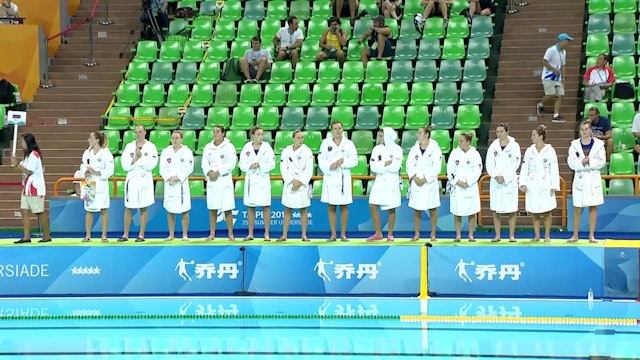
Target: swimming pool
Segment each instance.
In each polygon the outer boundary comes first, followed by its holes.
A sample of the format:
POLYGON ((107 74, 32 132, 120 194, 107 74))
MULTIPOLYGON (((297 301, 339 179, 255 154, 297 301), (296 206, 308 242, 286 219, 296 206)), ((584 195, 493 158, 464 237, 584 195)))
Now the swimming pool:
POLYGON ((481 357, 487 359, 572 359, 605 356, 620 358, 640 358, 640 303, 623 302, 492 299, 441 299, 353 298, 177 297, 173 298, 13 298, 0 300, 0 358, 15 359, 274 359, 328 358, 353 359, 431 358, 438 359, 481 357))

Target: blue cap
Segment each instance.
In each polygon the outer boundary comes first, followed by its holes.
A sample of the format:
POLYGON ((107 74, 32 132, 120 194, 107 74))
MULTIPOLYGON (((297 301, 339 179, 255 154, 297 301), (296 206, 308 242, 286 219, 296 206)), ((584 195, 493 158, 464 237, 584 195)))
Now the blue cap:
POLYGON ((558 35, 558 41, 568 40, 569 41, 573 41, 573 38, 571 37, 566 33, 562 33, 558 35))

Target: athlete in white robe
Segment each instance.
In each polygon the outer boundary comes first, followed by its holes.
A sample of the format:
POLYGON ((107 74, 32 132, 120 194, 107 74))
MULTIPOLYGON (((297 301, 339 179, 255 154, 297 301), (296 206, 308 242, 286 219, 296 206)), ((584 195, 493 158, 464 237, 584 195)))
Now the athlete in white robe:
POLYGON ((331 235, 328 241, 336 241, 337 233, 336 235, 337 214, 336 207, 340 205, 341 241, 348 241, 346 233, 348 218, 348 204, 352 204, 352 187, 351 168, 355 167, 358 163, 358 156, 356 148, 352 141, 343 136, 343 126, 341 122, 334 122, 331 127, 332 137, 323 140, 320 147, 318 158, 318 165, 323 174, 323 186, 322 190, 321 201, 328 204, 328 218, 331 230, 331 235))
POLYGON ((308 208, 310 204, 312 193, 310 182, 313 175, 313 155, 311 149, 303 143, 304 138, 304 134, 301 130, 297 130, 292 133, 293 139, 293 144, 286 147, 281 154, 281 164, 280 169, 284 184, 282 199, 282 203, 285 208, 285 212, 283 222, 283 231, 279 241, 286 241, 288 235, 288 231, 291 221, 292 209, 300 209, 301 235, 302 241, 306 242, 310 241, 307 237, 308 208))
POLYGON ((224 137, 226 132, 224 128, 220 126, 215 126, 213 130, 213 141, 206 145, 203 152, 202 162, 201 166, 207 182, 207 207, 210 211, 209 217, 210 223, 210 234, 207 240, 214 240, 217 221, 217 217, 218 211, 223 211, 225 215, 225 219, 227 226, 229 240, 235 240, 233 233, 233 217, 232 210, 235 209, 234 187, 233 186, 232 173, 237 163, 237 159, 235 147, 229 140, 224 137))
POLYGON ((403 149, 396 143, 397 137, 396 133, 392 128, 384 127, 378 133, 378 145, 375 146, 370 157, 370 171, 375 177, 374 182, 369 195, 369 206, 375 233, 366 240, 369 241, 378 241, 383 240, 381 221, 378 206, 383 210, 388 210, 389 214, 388 219, 388 230, 387 241, 390 242, 394 241, 393 233, 396 217, 395 209, 401 205, 401 188, 402 184, 399 172, 401 168, 403 159, 403 149))
POLYGON ((456 229, 456 237, 454 241, 459 242, 461 237, 462 216, 469 216, 469 241, 474 242, 475 240, 473 236, 475 228, 476 215, 480 210, 480 195, 478 185, 478 181, 482 173, 482 160, 480 155, 476 149, 471 146, 472 134, 462 133, 459 138, 459 146, 451 152, 447 161, 448 192, 450 193, 450 211, 454 216, 454 221, 456 229))
POLYGON ((264 130, 256 125, 250 131, 252 140, 244 145, 239 156, 239 166, 241 171, 245 173, 245 180, 243 202, 248 209, 248 235, 244 240, 249 241, 254 239, 255 213, 255 208, 259 206, 263 209, 264 237, 264 241, 270 241, 270 234, 271 214, 270 210, 271 200, 271 184, 270 173, 275 167, 275 155, 273 150, 269 143, 263 141, 264 137, 264 130))
POLYGON ((165 241, 173 241, 175 234, 176 214, 181 214, 182 232, 182 241, 188 241, 189 214, 191 207, 191 198, 189 182, 189 176, 193 173, 194 167, 194 159, 192 151, 186 146, 182 145, 183 137, 183 133, 178 130, 174 130, 171 136, 171 145, 163 150, 160 157, 160 175, 163 179, 164 183, 164 200, 163 205, 167 212, 168 227, 169 235, 165 241))
POLYGON ((121 159, 121 164, 123 168, 127 173, 125 184, 124 204, 125 202, 124 229, 123 235, 118 240, 119 242, 128 241, 129 231, 132 218, 132 209, 140 209, 140 230, 136 242, 143 242, 148 218, 147 208, 155 202, 154 195, 154 184, 152 170, 158 165, 158 155, 156 146, 145 139, 146 131, 142 125, 135 126, 135 140, 125 146, 121 159))
POLYGON ((533 144, 527 149, 523 158, 519 179, 520 190, 525 193, 525 210, 532 215, 532 219, 534 231, 534 242, 540 241, 540 230, 541 218, 544 223, 545 229, 545 233, 544 242, 550 242, 551 215, 551 211, 557 207, 556 191, 560 191, 560 180, 557 156, 555 150, 551 145, 544 142, 546 139, 546 127, 543 125, 534 130, 531 137, 533 144))
POLYGON ((91 230, 93 226, 94 213, 100 212, 102 229, 102 242, 108 242, 107 234, 108 226, 108 210, 110 206, 110 196, 109 192, 111 184, 108 179, 114 174, 114 158, 107 146, 107 141, 104 134, 100 132, 92 132, 88 138, 89 148, 85 150, 82 157, 82 161, 78 175, 85 179, 81 183, 80 197, 84 202, 84 208, 86 212, 85 221, 85 227, 86 233, 83 242, 87 242, 91 241, 91 230))
POLYGON ((600 169, 606 165, 606 153, 605 144, 602 140, 592 137, 592 132, 591 125, 587 120, 580 125, 580 138, 573 140, 570 145, 567 162, 570 168, 575 171, 572 186, 572 198, 574 209, 574 224, 573 235, 568 242, 576 242, 578 239, 578 233, 582 208, 589 207, 589 238, 590 242, 596 242, 595 235, 595 231, 597 216, 597 207, 605 202, 604 201, 600 169))
POLYGON ((517 171, 520 166, 521 160, 521 152, 520 147, 513 137, 508 135, 508 126, 505 124, 499 124, 496 128, 497 139, 492 142, 488 149, 485 162, 486 170, 491 178, 490 183, 490 208, 493 212, 493 217, 495 236, 492 242, 499 242, 501 237, 501 214, 506 214, 508 217, 509 229, 509 242, 515 242, 516 213, 518 209, 518 186, 517 171))
POLYGON ((420 239, 420 225, 422 212, 429 211, 431 229, 430 240, 436 242, 437 218, 438 218, 437 209, 441 205, 440 198, 440 184, 438 178, 442 164, 442 153, 438 143, 430 140, 431 128, 423 127, 418 130, 418 141, 410 150, 406 162, 406 166, 407 174, 410 180, 409 197, 409 207, 414 208, 414 237, 410 240, 417 241, 420 239))

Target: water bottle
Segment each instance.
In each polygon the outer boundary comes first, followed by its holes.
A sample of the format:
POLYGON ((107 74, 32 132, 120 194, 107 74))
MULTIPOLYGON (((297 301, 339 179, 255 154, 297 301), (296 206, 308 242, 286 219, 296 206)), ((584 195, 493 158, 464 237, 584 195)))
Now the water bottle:
POLYGON ((20 104, 22 103, 21 94, 19 91, 14 93, 15 96, 16 104, 20 104))
POLYGON ((588 295, 588 300, 589 302, 593 302, 594 298, 594 296, 593 292, 591 288, 589 288, 588 295))

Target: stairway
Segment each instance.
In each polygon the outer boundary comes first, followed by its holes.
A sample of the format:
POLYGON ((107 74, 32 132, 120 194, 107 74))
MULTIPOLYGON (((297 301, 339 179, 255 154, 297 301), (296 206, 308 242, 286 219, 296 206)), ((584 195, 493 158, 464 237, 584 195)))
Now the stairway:
MULTIPOLYGON (((582 46, 585 4, 584 0, 567 0, 560 2, 552 0, 537 0, 524 7, 517 7, 519 13, 506 15, 497 80, 494 96, 489 143, 495 139, 495 125, 501 123, 509 123, 510 134, 519 142, 523 152, 531 145, 531 131, 541 124, 547 125, 547 142, 553 145, 558 155, 560 174, 567 182, 567 191, 571 189, 572 172, 567 165, 567 154, 570 141, 576 137, 577 122, 575 116, 578 104, 582 104, 578 94, 580 87, 582 46), (564 31, 574 38, 567 48, 567 57, 565 91, 561 114, 567 123, 552 123, 553 104, 546 104, 546 115, 542 118, 536 117, 536 105, 544 95, 540 77, 543 56, 546 49, 555 44, 557 36, 564 31)), ((491 225, 490 212, 483 213, 483 225, 491 225)), ((560 225, 560 210, 554 213, 554 225, 560 225)), ((530 224, 529 220, 520 218, 518 224, 530 224)), ((524 209, 523 201, 520 208, 524 209)))
MULTIPOLYGON (((126 46, 125 57, 120 59, 119 55, 140 12, 140 2, 128 0, 109 0, 109 17, 113 24, 106 26, 99 24, 105 19, 104 4, 100 3, 95 14, 93 27, 94 59, 99 65, 94 67, 88 67, 84 65, 88 60, 89 24, 85 24, 68 34, 56 54, 49 69, 49 77, 54 87, 39 90, 29 107, 27 120, 28 125, 20 129, 20 134, 29 132, 34 134, 42 150, 48 196, 52 196, 55 181, 60 178, 72 176, 79 166, 83 150, 87 147, 87 139, 91 131, 99 130, 102 123, 101 116, 106 109, 122 77, 120 70, 127 68, 129 48, 135 45, 126 46)), ((0 228, 22 227, 19 215, 19 187, 15 186, 8 187, 0 186, 0 228)), ((9 164, 10 149, 3 152, 2 166, 0 166, 0 182, 20 182, 20 177, 9 164)), ((94 4, 94 0, 82 0, 72 22, 76 22, 88 17, 94 4)), ((66 184, 60 189, 64 192, 72 184, 66 184)), ((138 30, 131 41, 137 42, 138 30)))

